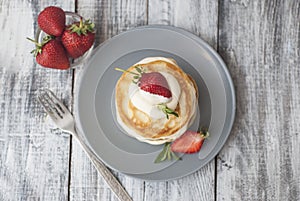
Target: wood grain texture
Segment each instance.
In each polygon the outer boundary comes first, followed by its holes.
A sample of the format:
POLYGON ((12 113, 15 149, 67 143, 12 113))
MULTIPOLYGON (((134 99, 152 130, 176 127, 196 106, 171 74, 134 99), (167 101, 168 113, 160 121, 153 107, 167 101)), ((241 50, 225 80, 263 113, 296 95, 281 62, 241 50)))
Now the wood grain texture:
POLYGON ((76 11, 84 17, 93 19, 97 25, 96 46, 120 32, 139 26, 149 24, 165 24, 181 27, 199 36, 220 52, 228 66, 235 86, 237 98, 237 115, 232 132, 225 146, 215 160, 193 174, 177 180, 166 182, 147 182, 131 178, 120 173, 114 172, 134 200, 140 201, 183 200, 223 200, 228 201, 251 200, 286 200, 291 201, 300 200, 300 85, 299 79, 300 75, 300 2, 296 0, 287 1, 281 0, 223 0, 184 0, 79 0, 75 1, 51 0, 0 0, 0 143, 0 201, 31 200, 59 201, 64 200, 102 200, 113 201, 117 200, 76 142, 48 121, 42 108, 35 99, 37 90, 41 88, 50 88, 72 109, 73 83, 86 64, 81 65, 75 70, 60 71, 42 68, 36 64, 30 52, 34 46, 24 38, 34 36, 37 25, 37 15, 46 6, 55 5, 69 11, 76 11))
MULTIPOLYGON (((201 37, 211 45, 216 48, 217 46, 218 24, 218 1, 213 1, 209 0, 205 1, 191 0, 184 1, 178 0, 175 1, 171 0, 149 0, 148 20, 149 24, 163 24, 175 26, 183 28, 201 37)), ((146 182, 145 195, 145 200, 190 200, 188 201, 197 200, 214 200, 215 194, 214 188, 215 182, 215 161, 213 160, 207 165, 195 173, 177 180, 166 182, 146 182)))
POLYGON ((218 0, 204 0, 200 1, 194 0, 187 0, 183 1, 177 0, 149 0, 149 8, 148 12, 149 18, 148 20, 149 24, 161 24, 174 26, 182 28, 191 32, 200 37, 207 42, 216 49, 217 48, 218 26, 218 0))
MULTIPOLYGON (((86 18, 90 18, 95 22, 97 31, 96 38, 96 45, 106 40, 119 33, 138 26, 147 24, 147 13, 146 11, 147 5, 145 0, 117 1, 119 0, 110 1, 106 0, 102 1, 91 0, 89 1, 78 1, 77 8, 78 13, 86 18)), ((72 159, 70 189, 70 200, 114 200, 118 200, 111 191, 103 179, 97 172, 76 141, 73 140, 72 149, 72 159)), ((114 172, 114 173, 134 200, 143 200, 144 192, 144 181, 133 179, 120 173, 114 172)), ((76 70, 75 77, 80 75, 80 71, 85 67, 84 64, 81 68, 76 70)))
POLYGON ((240 0, 230 1, 220 1, 220 16, 219 45, 221 54, 227 63, 235 84, 237 97, 237 116, 231 136, 219 156, 217 167, 217 200, 300 200, 300 162, 299 158, 300 150, 300 132, 300 81, 299 55, 300 1, 244 1, 240 0))
POLYGON ((44 112, 36 100, 36 91, 41 88, 48 88, 52 90, 65 100, 66 104, 70 103, 71 97, 72 75, 71 71, 61 71, 46 69, 41 67, 36 64, 30 52, 35 46, 27 41, 26 37, 33 37, 37 26, 36 19, 39 12, 45 7, 49 5, 59 5, 66 9, 74 7, 73 2, 59 1, 11 1, 5 0, 0 2, 1 51, 0 52, 0 171, 0 200, 6 201, 27 200, 66 200, 68 196, 69 149, 69 136, 62 133, 45 122, 44 112))

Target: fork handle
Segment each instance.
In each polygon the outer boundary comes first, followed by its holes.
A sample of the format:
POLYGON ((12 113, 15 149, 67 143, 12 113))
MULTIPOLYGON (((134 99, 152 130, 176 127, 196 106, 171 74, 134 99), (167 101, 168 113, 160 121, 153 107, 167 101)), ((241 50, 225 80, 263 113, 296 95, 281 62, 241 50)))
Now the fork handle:
POLYGON ((74 128, 73 130, 69 130, 67 131, 73 135, 77 140, 92 162, 95 167, 102 176, 111 189, 120 201, 133 201, 129 194, 127 192, 116 178, 111 172, 105 165, 103 162, 97 159, 91 149, 87 146, 83 140, 78 134, 74 128))

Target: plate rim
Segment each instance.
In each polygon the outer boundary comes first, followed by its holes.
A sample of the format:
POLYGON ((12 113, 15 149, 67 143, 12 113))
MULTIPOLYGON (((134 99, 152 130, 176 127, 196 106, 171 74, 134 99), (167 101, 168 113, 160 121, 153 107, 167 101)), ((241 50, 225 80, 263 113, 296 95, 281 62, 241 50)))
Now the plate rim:
MULTIPOLYGON (((189 171, 176 177, 172 177, 165 179, 152 179, 146 178, 148 179, 137 177, 139 175, 155 174, 156 172, 140 174, 136 174, 126 173, 120 171, 116 169, 119 172, 130 177, 142 180, 153 181, 165 181, 172 180, 184 177, 197 171, 201 168, 209 163, 220 151, 223 147, 227 140, 231 132, 235 117, 236 113, 236 100, 235 91, 232 79, 228 70, 227 66, 219 54, 207 43, 202 39, 196 35, 182 28, 173 26, 165 25, 148 25, 144 26, 140 26, 123 32, 115 36, 114 36, 100 44, 99 46, 94 49, 93 54, 116 37, 125 34, 141 29, 152 29, 150 28, 159 29, 165 29, 174 31, 186 36, 191 39, 205 48, 205 51, 209 51, 213 56, 219 62, 224 74, 226 78, 226 81, 229 86, 229 90, 232 101, 229 105, 232 105, 229 125, 227 123, 228 131, 225 136, 222 132, 223 139, 219 139, 214 147, 206 157, 206 158, 210 156, 210 159, 201 166, 192 171, 189 171), (223 141, 219 144, 220 140, 223 141), (213 155, 212 157, 209 155, 213 155)), ((82 126, 81 128, 80 122, 78 118, 78 106, 79 108, 78 99, 79 91, 81 82, 83 78, 87 71, 84 68, 80 73, 79 78, 75 86, 74 95, 74 101, 75 99, 74 108, 74 115, 76 112, 75 119, 79 129, 82 131, 82 126)), ((86 143, 93 152, 99 161, 100 160, 90 144, 89 143, 84 132, 81 132, 84 138, 86 143)), ((85 66, 89 66, 92 61, 91 59, 85 66)), ((110 167, 114 169, 116 168, 110 167)))

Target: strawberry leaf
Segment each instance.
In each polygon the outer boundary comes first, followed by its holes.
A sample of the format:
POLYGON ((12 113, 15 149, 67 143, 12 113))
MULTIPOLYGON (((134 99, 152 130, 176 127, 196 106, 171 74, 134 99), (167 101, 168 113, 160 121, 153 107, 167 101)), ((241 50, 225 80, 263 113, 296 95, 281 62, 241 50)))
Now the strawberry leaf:
POLYGON ((42 46, 49 42, 51 40, 55 38, 54 36, 46 35, 47 36, 43 37, 42 42, 41 46, 42 44, 42 46))
POLYGON ((124 73, 129 73, 133 75, 134 75, 133 78, 132 82, 135 84, 138 84, 141 77, 143 73, 142 69, 138 67, 136 67, 134 68, 138 71, 136 72, 138 73, 130 71, 119 68, 115 68, 115 70, 120 71, 124 73))
POLYGON ((137 66, 134 68, 138 71, 136 72, 142 73, 143 73, 143 72, 139 66, 137 66))
POLYGON ((161 162, 165 160, 167 155, 167 151, 170 149, 168 148, 170 145, 170 143, 166 143, 163 149, 159 154, 155 160, 154 162, 157 163, 161 162))
POLYGON ((162 151, 161 151, 157 157, 154 162, 157 163, 164 162, 162 161, 168 160, 170 161, 174 159, 175 160, 181 160, 181 158, 177 156, 174 152, 171 151, 171 142, 167 142, 167 144, 166 142, 162 151))
POLYGON ((169 119, 169 115, 173 115, 177 117, 179 117, 178 113, 173 110, 169 108, 168 108, 166 104, 159 104, 157 105, 160 110, 164 113, 166 114, 166 118, 169 119))
POLYGON ((88 33, 89 32, 94 33, 95 31, 94 26, 95 28, 95 24, 93 23, 89 20, 83 21, 82 17, 79 22, 75 23, 74 23, 68 28, 66 29, 69 30, 73 33, 77 33, 79 35, 87 35, 88 33))
POLYGON ((28 40, 32 42, 36 44, 35 45, 36 49, 34 49, 29 53, 34 54, 35 57, 39 54, 43 53, 42 52, 42 47, 47 43, 56 37, 48 35, 47 35, 44 37, 43 38, 41 43, 37 43, 39 42, 35 40, 27 37, 27 41, 28 40))
POLYGON ((202 127, 199 132, 201 136, 201 137, 205 138, 209 137, 209 135, 208 128, 206 127, 202 127))
POLYGON ((173 151, 170 151, 172 157, 176 160, 183 160, 181 158, 176 155, 173 151))
POLYGON ((170 160, 172 159, 171 152, 172 151, 168 151, 167 154, 167 159, 170 160))
POLYGON ((127 73, 125 72, 138 76, 140 76, 140 74, 130 71, 119 68, 115 68, 115 70, 120 71, 124 73, 127 73))

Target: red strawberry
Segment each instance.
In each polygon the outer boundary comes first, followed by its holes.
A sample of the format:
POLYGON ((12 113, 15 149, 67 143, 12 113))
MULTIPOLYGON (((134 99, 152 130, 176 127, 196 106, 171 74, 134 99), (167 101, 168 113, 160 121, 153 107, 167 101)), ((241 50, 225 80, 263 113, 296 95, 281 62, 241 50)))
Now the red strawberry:
POLYGON ((134 79, 133 82, 138 85, 141 89, 147 92, 158 95, 163 96, 167 98, 171 98, 172 94, 169 88, 168 83, 166 79, 161 73, 157 72, 151 72, 147 73, 143 71, 141 67, 136 66, 135 68, 137 72, 134 72, 125 70, 118 68, 114 68, 117 70, 122 72, 126 72, 130 73, 134 75, 134 79))
POLYGON ((207 131, 203 132, 187 131, 184 134, 174 141, 171 145, 171 151, 176 152, 184 153, 188 153, 188 154, 197 152, 200 150, 205 138, 208 137, 208 133, 207 131))
POLYGON ((139 80, 139 88, 147 92, 158 95, 163 96, 167 98, 171 98, 172 96, 172 94, 169 88, 168 83, 166 79, 163 75, 158 72, 152 72, 148 73, 143 73, 140 79, 139 80))
POLYGON ((44 38, 42 43, 41 44, 31 39, 27 38, 28 39, 36 44, 36 49, 31 52, 34 53, 37 63, 45 67, 53 68, 58 69, 67 69, 70 67, 70 63, 66 53, 60 41, 54 39, 49 36, 44 38))
POLYGON ((53 6, 48 6, 50 7, 46 7, 38 16, 38 24, 41 29, 46 33, 50 35, 57 36, 61 36, 64 30, 65 26, 66 18, 65 13, 61 8, 53 6))
POLYGON ((90 20, 85 21, 84 23, 82 19, 81 18, 80 22, 77 22, 71 25, 64 31, 61 39, 64 46, 69 56, 75 59, 83 55, 86 51, 90 49, 93 44, 95 39, 95 35, 94 24, 90 22, 90 20))

